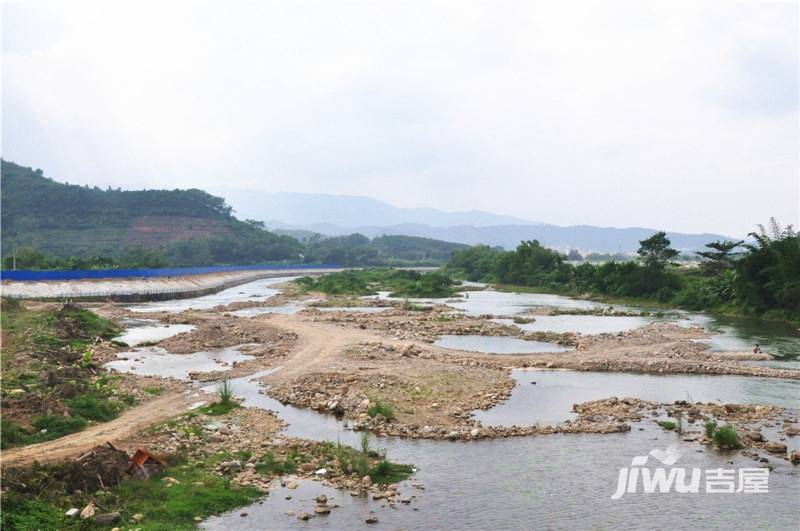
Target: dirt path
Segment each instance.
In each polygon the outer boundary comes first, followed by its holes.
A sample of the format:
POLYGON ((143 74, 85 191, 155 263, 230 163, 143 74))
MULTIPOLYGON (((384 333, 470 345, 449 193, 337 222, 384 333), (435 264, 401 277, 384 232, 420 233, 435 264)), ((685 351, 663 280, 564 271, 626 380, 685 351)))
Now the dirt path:
POLYGON ((281 316, 269 317, 268 322, 282 329, 294 332, 298 335, 298 340, 293 352, 282 365, 282 369, 269 378, 270 381, 288 381, 297 377, 331 361, 348 345, 368 341, 381 341, 385 343, 391 343, 387 339, 363 330, 344 328, 324 323, 304 321, 292 316, 281 316))
POLYGON ((206 397, 199 390, 166 395, 129 410, 113 421, 92 426, 83 431, 62 437, 51 441, 0 452, 0 464, 4 466, 26 464, 36 461, 41 463, 58 461, 80 455, 99 445, 123 440, 150 426, 166 420, 187 410, 193 403, 205 401, 206 397))

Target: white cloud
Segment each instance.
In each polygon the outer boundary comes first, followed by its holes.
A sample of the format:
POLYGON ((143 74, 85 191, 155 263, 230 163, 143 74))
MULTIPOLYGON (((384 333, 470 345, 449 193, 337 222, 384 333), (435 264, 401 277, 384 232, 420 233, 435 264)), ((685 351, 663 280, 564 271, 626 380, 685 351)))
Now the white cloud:
POLYGON ((481 208, 561 224, 633 225, 741 234, 773 214, 785 222, 798 221, 798 10, 796 4, 712 2, 544 3, 207 2, 68 2, 4 3, 3 28, 3 156, 72 182, 129 187, 221 186, 370 195, 403 206, 428 205, 451 209, 481 208))

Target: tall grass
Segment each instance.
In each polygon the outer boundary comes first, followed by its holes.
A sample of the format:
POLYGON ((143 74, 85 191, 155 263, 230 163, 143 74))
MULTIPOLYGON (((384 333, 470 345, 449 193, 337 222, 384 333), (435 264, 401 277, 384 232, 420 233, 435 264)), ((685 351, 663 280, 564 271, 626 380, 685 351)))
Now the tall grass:
POLYGON ((368 432, 364 431, 361 435, 360 441, 361 451, 363 455, 367 455, 370 450, 370 437, 368 432))
POLYGON ((226 379, 218 386, 219 403, 225 406, 229 406, 235 403, 233 391, 233 387, 230 381, 226 379))

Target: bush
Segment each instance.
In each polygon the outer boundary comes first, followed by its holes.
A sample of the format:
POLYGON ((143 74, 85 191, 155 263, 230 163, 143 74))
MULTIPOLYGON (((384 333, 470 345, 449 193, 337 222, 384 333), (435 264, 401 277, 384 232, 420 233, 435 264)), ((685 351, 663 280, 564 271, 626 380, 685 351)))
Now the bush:
POLYGON ((0 421, 0 449, 5 449, 14 446, 27 443, 29 435, 21 426, 9 419, 3 418, 0 421))
POLYGON ((79 416, 72 417, 60 416, 41 416, 35 418, 32 422, 33 427, 40 431, 47 430, 45 434, 35 434, 30 442, 38 442, 42 440, 49 440, 80 431, 86 427, 86 423, 85 419, 79 416))
POLYGON ((660 425, 663 429, 670 430, 676 430, 678 426, 676 422, 671 420, 667 420, 663 421, 658 421, 659 427, 660 425))
POLYGON ((721 448, 738 449, 743 448, 738 434, 733 426, 729 425, 725 425, 715 430, 713 437, 715 443, 721 448))
POLYGON ((388 420, 395 419, 395 412, 394 407, 390 404, 379 401, 375 401, 369 408, 367 412, 368 416, 373 418, 379 414, 388 420))
POLYGON ((704 423, 705 433, 708 438, 713 438, 714 436, 715 431, 717 427, 717 423, 713 420, 709 420, 704 423))
POLYGON ((675 292, 669 287, 665 286, 658 289, 656 293, 656 297, 659 302, 665 303, 670 301, 673 297, 675 292))
POLYGON ((79 416, 85 419, 104 422, 112 420, 118 416, 122 408, 121 404, 91 395, 84 395, 74 398, 68 402, 68 406, 70 413, 74 416, 79 416))

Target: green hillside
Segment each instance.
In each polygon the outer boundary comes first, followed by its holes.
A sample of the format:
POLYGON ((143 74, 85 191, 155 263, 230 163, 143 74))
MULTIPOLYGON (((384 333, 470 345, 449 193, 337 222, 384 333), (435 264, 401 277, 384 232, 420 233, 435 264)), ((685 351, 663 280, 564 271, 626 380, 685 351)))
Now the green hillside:
POLYGON ((2 160, 2 237, 3 255, 8 256, 15 248, 28 247, 54 257, 81 257, 100 256, 118 259, 137 248, 159 249, 169 263, 187 265, 211 263, 245 263, 263 261, 296 260, 302 249, 301 244, 291 237, 275 235, 256 226, 237 220, 225 200, 198 190, 160 190, 126 191, 65 184, 44 177, 41 172, 2 160))
POLYGON ((61 268, 76 269, 122 267, 192 266, 281 262, 332 263, 351 266, 370 265, 437 265, 446 261, 454 251, 468 246, 425 238, 404 236, 382 236, 371 240, 359 234, 332 238, 309 234, 301 241, 289 235, 268 232, 260 222, 238 220, 224 200, 197 189, 127 191, 66 184, 45 177, 41 171, 2 160, 2 251, 4 268, 12 266, 10 256, 16 251, 17 267, 40 269, 61 268))

